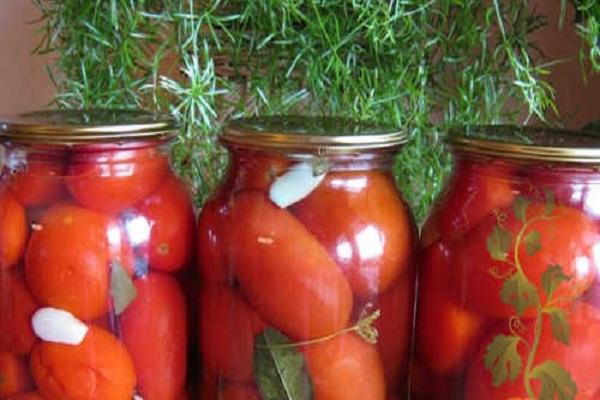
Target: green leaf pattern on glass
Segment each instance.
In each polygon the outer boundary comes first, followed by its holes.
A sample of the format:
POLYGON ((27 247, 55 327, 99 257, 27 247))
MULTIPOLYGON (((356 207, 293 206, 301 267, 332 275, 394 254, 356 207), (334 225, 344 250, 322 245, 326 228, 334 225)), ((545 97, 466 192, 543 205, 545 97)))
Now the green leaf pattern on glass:
POLYGON ((558 207, 553 191, 544 188, 545 203, 540 215, 529 215, 528 210, 533 200, 519 195, 513 203, 513 215, 520 223, 520 229, 516 232, 511 232, 504 228, 499 220, 487 237, 486 246, 491 260, 505 262, 511 269, 510 275, 496 278, 504 280, 499 295, 503 303, 512 306, 516 315, 509 320, 510 334, 498 334, 487 347, 484 362, 484 367, 492 373, 492 385, 500 386, 509 381, 514 381, 521 377, 528 398, 538 400, 574 400, 577 393, 577 386, 570 373, 556 361, 536 359, 544 327, 543 318, 549 318, 553 339, 565 346, 570 344, 571 331, 565 311, 559 307, 554 297, 559 286, 570 280, 560 265, 550 264, 541 277, 541 287, 536 286, 527 276, 527 271, 522 268, 520 257, 523 250, 530 257, 543 250, 542 245, 543 232, 532 229, 533 224, 537 221, 551 219, 558 207), (531 337, 515 331, 512 326, 515 320, 520 321, 526 311, 536 311, 531 317, 533 331, 531 337), (540 382, 535 391, 531 383, 534 379, 540 382))
POLYGON ((271 328, 267 328, 257 336, 255 343, 254 362, 254 371, 259 389, 264 400, 312 400, 312 384, 306 368, 304 357, 294 346, 288 346, 291 342, 283 333, 271 328))

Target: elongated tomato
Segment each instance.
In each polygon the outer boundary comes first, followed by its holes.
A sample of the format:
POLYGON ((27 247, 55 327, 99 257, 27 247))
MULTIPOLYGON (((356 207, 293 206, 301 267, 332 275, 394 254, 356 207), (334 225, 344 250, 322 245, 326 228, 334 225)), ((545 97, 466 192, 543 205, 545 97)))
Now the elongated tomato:
POLYGON ((4 399, 5 398, 26 391, 32 387, 32 381, 26 359, 4 351, 0 351, 0 398, 4 399))
POLYGON ((31 327, 30 321, 32 316, 36 309, 36 304, 26 285, 20 272, 15 270, 0 270, 0 348, 15 354, 24 354, 29 353, 36 339, 31 327))
POLYGON ((385 400, 385 381, 383 367, 379 354, 376 348, 355 334, 345 334, 318 344, 307 346, 301 349, 305 355, 308 368, 314 388, 314 400, 355 400, 359 399, 380 400, 385 400))
POLYGON ((413 243, 411 239, 415 234, 408 210, 402 202, 391 177, 377 171, 367 172, 329 172, 324 181, 307 197, 292 207, 292 212, 323 245, 345 274, 354 292, 362 298, 385 291, 392 286, 408 268, 413 243))
POLYGON ((10 192, 5 192, 0 195, 0 269, 6 269, 15 265, 22 257, 25 249, 28 232, 25 209, 10 192))
POLYGON ((121 318, 122 339, 133 360, 138 378, 138 389, 142 397, 147 400, 168 400, 175 399, 183 393, 186 374, 187 354, 187 338, 186 305, 183 293, 176 280, 167 274, 151 272, 148 276, 138 278, 135 282, 137 297, 124 312, 121 318))
POLYGON ((243 192, 234 200, 229 237, 231 238, 229 254, 236 275, 245 293, 265 321, 292 337, 305 339, 323 336, 336 332, 346 327, 352 308, 352 293, 347 280, 326 251, 296 218, 286 210, 280 209, 266 199, 265 195, 259 192, 243 192))

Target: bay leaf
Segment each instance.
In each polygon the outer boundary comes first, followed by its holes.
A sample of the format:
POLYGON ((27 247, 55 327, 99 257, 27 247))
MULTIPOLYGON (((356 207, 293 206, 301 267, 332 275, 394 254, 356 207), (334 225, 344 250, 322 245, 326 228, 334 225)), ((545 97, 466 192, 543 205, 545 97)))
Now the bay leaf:
POLYGON ((119 315, 125 311, 125 310, 137 296, 137 290, 131 278, 120 262, 112 261, 111 268, 110 291, 113 302, 115 314, 119 315))

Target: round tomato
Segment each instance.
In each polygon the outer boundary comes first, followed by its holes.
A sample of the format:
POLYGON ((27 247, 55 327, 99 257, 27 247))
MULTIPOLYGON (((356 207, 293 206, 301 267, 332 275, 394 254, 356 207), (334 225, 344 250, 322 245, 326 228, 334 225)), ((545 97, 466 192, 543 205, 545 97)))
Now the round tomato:
POLYGON ((448 186, 450 190, 443 195, 437 216, 438 229, 445 241, 451 241, 460 238, 492 211, 509 206, 515 198, 515 192, 506 176, 510 175, 510 171, 507 166, 476 162, 463 160, 458 162, 456 166, 455 178, 448 186))
MULTIPOLYGON (((126 400, 131 400, 135 389, 136 377, 133 362, 124 345, 111 334, 103 329, 91 325, 81 345, 70 345, 47 342, 40 342, 34 346, 31 356, 31 370, 38 389, 42 395, 51 399, 126 400)), ((152 353, 152 348, 148 348, 148 352, 152 353)), ((141 332, 142 336, 149 332, 141 332)))
MULTIPOLYGON (((549 215, 540 219, 535 219, 544 215, 545 205, 541 203, 531 203, 527 209, 528 226, 522 235, 524 241, 531 240, 531 244, 521 243, 518 252, 518 257, 524 274, 540 293, 542 303, 546 300, 542 288, 542 275, 553 265, 560 265, 564 274, 572 278, 559 284, 554 296, 564 302, 573 300, 583 293, 591 284, 600 265, 598 246, 600 235, 595 224, 580 211, 564 206, 556 206, 549 215)), ((501 300, 501 293, 504 283, 515 271, 511 263, 492 259, 488 247, 492 239, 491 234, 498 229, 496 216, 488 216, 454 248, 451 272, 452 290, 468 309, 477 311, 485 315, 503 318, 509 317, 515 313, 515 309, 501 300)), ((514 260, 515 239, 523 225, 510 208, 500 211, 506 218, 501 222, 504 232, 510 232, 512 239, 505 257, 510 261, 514 260)), ((531 316, 534 311, 533 306, 524 311, 524 316, 531 316)))
POLYGON ((6 351, 21 355, 29 353, 36 339, 32 329, 30 321, 32 316, 36 309, 36 305, 20 273, 5 271, 0 270, 0 347, 6 351))
POLYGON ((4 398, 24 392, 32 387, 32 381, 29 373, 29 369, 27 364, 27 360, 5 351, 0 351, 0 398, 4 398))
POLYGON ((329 172, 324 180, 310 195, 292 207, 292 212, 323 245, 344 273, 357 297, 366 297, 383 292, 390 288, 409 267, 413 245, 413 238, 416 234, 408 211, 403 203, 391 177, 383 173, 375 171, 364 172, 329 172))
POLYGON ((252 382, 253 376, 254 336, 264 329, 264 325, 256 314, 243 299, 230 288, 224 287, 211 286, 203 287, 200 300, 200 345, 203 363, 206 370, 215 376, 221 376, 228 380, 236 382, 252 382))
POLYGON ((447 374, 454 373, 463 366, 477 350, 478 339, 482 330, 483 319, 479 316, 464 309, 454 302, 453 298, 449 292, 450 260, 451 255, 444 242, 437 242, 426 250, 423 257, 423 263, 419 279, 419 302, 417 310, 417 329, 416 333, 417 351, 427 368, 437 374, 447 374))
POLYGON ((225 238, 223 228, 227 222, 228 218, 228 210, 223 196, 215 196, 206 202, 199 216, 198 223, 198 259, 200 278, 204 285, 210 285, 233 284, 233 275, 227 264, 225 238))
POLYGON ((261 396, 255 387, 249 385, 235 384, 229 384, 220 394, 219 400, 262 400, 261 396))
POLYGON ((145 219, 150 227, 150 234, 148 246, 150 268, 157 270, 172 272, 179 270, 190 261, 192 253, 195 223, 193 207, 189 193, 183 184, 174 176, 168 176, 154 193, 145 199, 135 207, 136 213, 145 219))
POLYGON ((69 311, 81 319, 88 320, 94 319, 108 311, 109 270, 110 252, 107 237, 108 221, 103 215, 72 205, 56 205, 47 211, 40 223, 40 228, 33 232, 26 254, 25 267, 26 280, 33 295, 40 303, 69 311))
MULTIPOLYGON (((568 344, 558 341, 553 334, 553 325, 549 316, 544 316, 542 326, 539 344, 533 363, 534 367, 550 361, 558 365, 570 376, 577 388, 576 400, 589 400, 600 388, 600 367, 597 362, 600 357, 600 342, 597 337, 597 333, 600 328, 600 312, 590 305, 583 303, 577 303, 570 308, 564 310, 570 334, 568 344)), ((484 365, 484 358, 488 352, 490 343, 501 335, 510 335, 505 327, 498 328, 491 336, 484 341, 479 353, 469 367, 466 384, 466 400, 503 400, 513 397, 528 398, 523 381, 523 371, 525 367, 533 338, 534 327, 533 320, 526 322, 524 340, 528 341, 527 345, 522 341, 517 344, 518 357, 522 360, 522 367, 518 376, 512 381, 508 380, 503 384, 495 386, 492 382, 492 374, 484 365)), ((531 378, 531 387, 539 399, 541 389, 541 380, 537 378, 531 378)), ((548 370, 549 374, 545 378, 551 379, 563 377, 553 374, 559 370, 553 367, 548 370)), ((559 388, 564 388, 564 380, 560 380, 559 388)))
POLYGON ((284 173, 291 164, 291 160, 282 155, 270 153, 243 151, 233 158, 229 173, 229 178, 232 182, 235 191, 248 190, 257 190, 267 192, 276 177, 284 173))
POLYGON ((304 353, 309 373, 312 379, 315 400, 353 400, 358 399, 381 400, 386 399, 384 370, 377 348, 354 334, 345 334, 317 344, 305 346, 300 350, 304 353))
POLYGON ((31 207, 35 207, 45 205, 57 200, 64 194, 64 187, 61 180, 64 174, 65 169, 63 164, 59 162, 46 162, 34 161, 28 163, 25 169, 16 173, 12 178, 9 185, 10 189, 24 206, 31 207))
POLYGON ((23 207, 10 192, 4 191, 0 196, 0 269, 5 269, 14 266, 21 258, 25 249, 28 233, 28 229, 25 211, 23 207))
POLYGON ((72 195, 79 203, 88 208, 105 213, 115 213, 142 200, 155 190, 168 170, 168 158, 157 149, 147 147, 138 149, 82 151, 74 155, 67 172, 67 186, 72 195))
POLYGON ((316 239, 291 213, 274 205, 261 192, 243 192, 232 201, 231 224, 228 228, 230 262, 242 289, 261 317, 269 324, 294 338, 309 339, 328 335, 344 329, 348 323, 353 304, 352 293, 348 282, 335 263, 316 239))
POLYGON ((148 275, 135 280, 135 286, 137 290, 137 296, 120 317, 122 339, 132 358, 137 373, 139 394, 146 400, 174 399, 179 395, 183 393, 186 376, 187 356, 187 336, 186 305, 183 293, 175 279, 166 274, 153 272, 148 275))

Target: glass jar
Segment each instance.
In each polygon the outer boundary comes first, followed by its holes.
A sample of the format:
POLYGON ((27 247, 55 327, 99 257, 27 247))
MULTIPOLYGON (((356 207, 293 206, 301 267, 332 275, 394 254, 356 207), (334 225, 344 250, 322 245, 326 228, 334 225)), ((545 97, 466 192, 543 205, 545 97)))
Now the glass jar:
POLYGON ((3 152, 0 185, 0 399, 34 390, 45 399, 179 399, 186 390, 188 343, 188 303, 185 291, 193 255, 195 218, 188 190, 170 169, 168 151, 177 128, 170 118, 138 111, 96 111, 41 111, 3 120, 0 124, 0 140, 3 152))
POLYGON ((394 154, 405 140, 403 135, 393 130, 340 119, 316 119, 297 117, 269 117, 234 121, 225 130, 222 141, 231 153, 231 165, 224 183, 204 207, 199 219, 199 265, 202 284, 200 298, 200 345, 204 375, 203 400, 243 398, 248 399, 399 399, 406 394, 414 295, 416 233, 412 217, 396 188, 391 170, 394 154))
POLYGON ((422 267, 419 277, 415 359, 413 363, 412 390, 414 399, 463 399, 467 400, 546 399, 600 399, 600 241, 600 140, 581 133, 535 128, 490 126, 471 129, 467 134, 455 135, 449 140, 456 159, 454 172, 440 201, 432 213, 422 232, 422 267))

